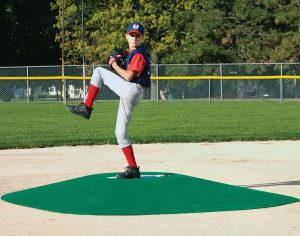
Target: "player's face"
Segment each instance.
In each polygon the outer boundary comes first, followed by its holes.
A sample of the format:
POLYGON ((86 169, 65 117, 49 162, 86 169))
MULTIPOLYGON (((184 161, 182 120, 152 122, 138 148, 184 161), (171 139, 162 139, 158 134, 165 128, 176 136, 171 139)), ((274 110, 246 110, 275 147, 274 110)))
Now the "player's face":
POLYGON ((130 48, 135 48, 140 46, 143 40, 143 36, 135 32, 133 32, 129 34, 126 34, 126 38, 128 42, 130 48))

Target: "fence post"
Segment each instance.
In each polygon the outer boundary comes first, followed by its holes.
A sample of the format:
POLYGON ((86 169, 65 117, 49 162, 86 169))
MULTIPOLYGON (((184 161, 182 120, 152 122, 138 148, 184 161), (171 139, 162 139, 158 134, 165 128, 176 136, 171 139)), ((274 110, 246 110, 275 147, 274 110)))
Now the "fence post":
MULTIPOLYGON (((280 101, 282 104, 283 100, 283 80, 284 79, 280 78, 280 101)), ((283 75, 283 71, 282 64, 281 62, 280 66, 281 64, 280 68, 281 72, 281 77, 283 75)))
MULTIPOLYGON (((85 93, 86 83, 85 78, 83 80, 83 100, 85 101, 86 94, 85 93)), ((84 78, 85 76, 85 64, 83 61, 83 76, 84 78)))
POLYGON ((208 87, 209 91, 208 90, 209 97, 209 104, 211 104, 211 79, 209 79, 209 89, 208 87))
POLYGON ((294 79, 294 89, 295 87, 294 92, 294 98, 295 98, 299 97, 297 95, 297 79, 294 79))
MULTIPOLYGON (((27 103, 29 104, 30 103, 29 94, 30 90, 29 92, 29 79, 27 79, 27 103)), ((27 65, 26 70, 26 74, 28 78, 29 76, 29 69, 27 65)))
MULTIPOLYGON (((159 92, 159 88, 158 90, 159 85, 158 82, 159 84, 158 80, 159 81, 157 77, 156 88, 156 99, 158 103, 159 99, 159 94, 158 96, 159 92)), ((156 63, 156 75, 158 78, 159 69, 158 71, 158 66, 156 63)))
MULTIPOLYGON (((220 82, 220 91, 221 89, 220 94, 221 98, 221 102, 223 102, 223 82, 222 84, 223 81, 221 77, 220 82)), ((220 76, 222 76, 222 64, 220 64, 220 76)))
MULTIPOLYGON (((150 100, 152 101, 156 101, 154 100, 158 101, 158 79, 156 79, 156 83, 155 85, 154 80, 152 82, 151 80, 150 96, 150 100)), ((155 64, 155 76, 158 76, 159 73, 158 64, 155 64)))

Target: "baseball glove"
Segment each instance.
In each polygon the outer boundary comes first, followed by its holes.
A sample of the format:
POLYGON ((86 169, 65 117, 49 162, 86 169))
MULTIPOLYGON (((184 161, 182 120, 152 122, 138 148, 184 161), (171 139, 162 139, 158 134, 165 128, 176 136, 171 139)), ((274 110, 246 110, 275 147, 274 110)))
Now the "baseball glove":
POLYGON ((112 68, 113 70, 112 65, 115 61, 121 68, 125 69, 125 64, 127 55, 127 51, 121 48, 116 48, 114 49, 113 49, 109 56, 108 61, 108 65, 109 63, 111 70, 112 68))

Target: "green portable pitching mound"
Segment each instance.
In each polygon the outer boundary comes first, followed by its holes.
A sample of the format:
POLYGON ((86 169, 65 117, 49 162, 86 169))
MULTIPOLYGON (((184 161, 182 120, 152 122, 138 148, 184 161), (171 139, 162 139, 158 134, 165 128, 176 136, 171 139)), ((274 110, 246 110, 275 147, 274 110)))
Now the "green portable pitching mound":
POLYGON ((112 178, 117 173, 109 173, 86 176, 30 189, 7 194, 2 196, 2 200, 12 203, 44 210, 63 213, 87 215, 144 215, 207 212, 242 210, 271 207, 297 202, 299 199, 287 196, 254 190, 206 180, 178 174, 166 173, 149 172, 143 174, 142 178, 129 180, 112 178))

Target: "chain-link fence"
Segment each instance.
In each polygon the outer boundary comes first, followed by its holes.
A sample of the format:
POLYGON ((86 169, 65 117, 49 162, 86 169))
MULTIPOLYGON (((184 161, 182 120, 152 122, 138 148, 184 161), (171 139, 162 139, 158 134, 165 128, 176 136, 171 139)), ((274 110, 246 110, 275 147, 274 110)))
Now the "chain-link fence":
MULTIPOLYGON (((278 63, 274 64, 205 64, 193 65, 165 64, 151 65, 152 84, 151 88, 146 90, 144 95, 144 99, 149 100, 167 100, 178 99, 182 100, 191 99, 204 99, 210 101, 214 99, 220 100, 229 99, 277 99, 282 102, 284 98, 296 100, 300 95, 300 63, 278 63)), ((71 76, 67 80, 62 80, 61 73, 61 66, 39 66, 17 67, 0 67, 0 101, 5 102, 24 101, 28 102, 41 101, 63 101, 64 96, 69 101, 83 100, 87 92, 90 80, 85 77, 77 78, 84 75, 88 77, 92 75, 93 69, 98 66, 82 66, 74 65, 64 67, 64 76, 71 76)), ((118 96, 108 88, 103 88, 97 98, 97 100, 117 100, 118 96)))

